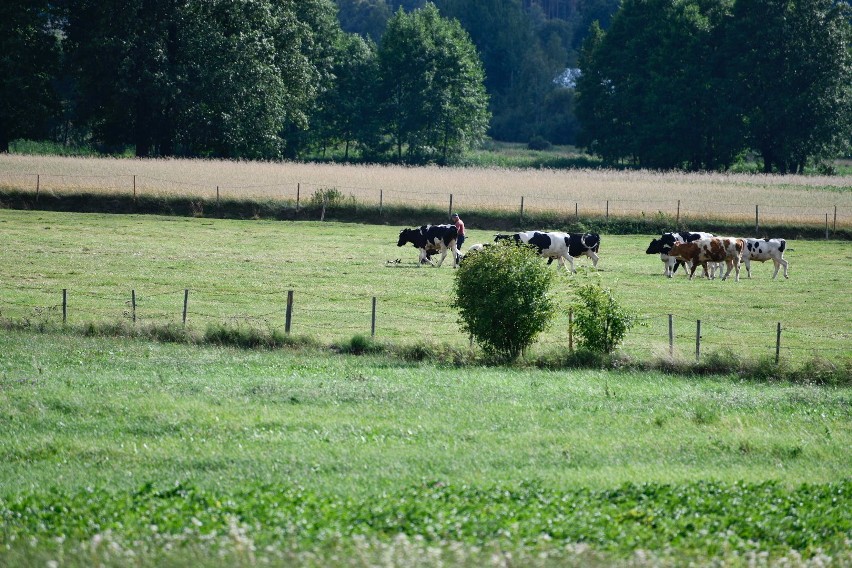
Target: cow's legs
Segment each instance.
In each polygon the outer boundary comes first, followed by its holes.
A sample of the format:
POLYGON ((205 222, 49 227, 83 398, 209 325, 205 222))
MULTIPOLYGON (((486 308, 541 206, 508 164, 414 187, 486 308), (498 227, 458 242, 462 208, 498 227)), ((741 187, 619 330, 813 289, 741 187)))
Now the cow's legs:
POLYGON ((593 251, 588 249, 585 253, 588 257, 592 259, 593 265, 593 267, 596 267, 597 263, 598 263, 599 259, 598 255, 593 251))
POLYGON ((461 259, 461 253, 457 247, 457 243, 454 239, 451 243, 452 247, 452 251, 454 256, 454 268, 458 267, 461 259))
POLYGON ((706 263, 700 263, 698 261, 693 261, 692 264, 690 272, 689 278, 691 281, 694 277, 695 272, 699 264, 701 264, 705 270, 706 272, 706 263))
POLYGON ((776 278, 780 268, 782 264, 784 268, 784 277, 788 279, 788 262, 782 258, 780 259, 773 259, 775 264, 775 270, 773 275, 773 279, 776 278))
POLYGON ((441 266, 446 256, 447 252, 448 249, 446 247, 442 247, 440 260, 439 261, 437 265, 437 268, 441 266))

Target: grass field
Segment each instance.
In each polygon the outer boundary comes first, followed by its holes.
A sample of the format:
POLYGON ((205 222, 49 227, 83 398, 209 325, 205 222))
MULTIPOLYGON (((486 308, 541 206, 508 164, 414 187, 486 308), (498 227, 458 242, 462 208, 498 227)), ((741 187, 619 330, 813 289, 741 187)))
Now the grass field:
POLYGON ((154 343, 136 340, 3 332, 0 343, 0 563, 12 566, 60 561, 61 565, 257 564, 267 560, 304 565, 500 565, 662 565, 681 565, 687 561, 774 564, 849 565, 852 518, 851 390, 800 385, 742 383, 721 377, 684 379, 655 373, 587 371, 559 372, 482 367, 454 368, 401 364, 374 357, 335 356, 307 351, 251 351, 154 343))
POLYGON ((302 205, 323 189, 335 188, 343 198, 365 206, 388 205, 448 209, 451 193, 453 208, 461 211, 494 210, 520 211, 522 196, 527 214, 546 211, 583 217, 652 217, 660 215, 696 226, 707 219, 753 223, 757 213, 761 224, 824 226, 827 218, 831 229, 852 229, 852 176, 771 176, 754 174, 674 173, 580 169, 561 170, 553 169, 454 168, 292 163, 269 163, 197 160, 139 160, 12 155, 0 157, 0 188, 37 191, 55 194, 89 192, 99 195, 180 195, 215 200, 218 191, 222 199, 282 200, 295 203, 298 192, 302 205))
MULTIPOLYGON (((425 340, 466 347, 469 339, 458 332, 458 319, 450 307, 454 273, 449 260, 439 269, 416 267, 416 249, 396 247, 398 227, 332 223, 304 223, 0 211, 0 226, 6 243, 0 255, 0 315, 17 320, 62 322, 62 289, 67 289, 67 320, 69 324, 131 322, 131 290, 136 290, 136 324, 182 322, 184 290, 189 289, 187 326, 203 330, 209 323, 284 330, 288 289, 295 291, 291 331, 331 342, 371 333, 371 298, 377 297, 376 337, 384 342, 409 343, 425 340)), ((701 320, 701 353, 727 352, 746 358, 775 357, 778 322, 782 324, 781 357, 797 363, 815 357, 836 361, 852 356, 852 298, 848 284, 852 279, 852 251, 848 243, 836 241, 789 241, 790 280, 771 280, 772 264, 752 263, 753 278, 739 281, 665 279, 658 256, 643 254, 652 236, 603 236, 599 270, 592 270, 589 258, 577 259, 578 275, 561 274, 555 292, 561 308, 553 327, 539 338, 537 352, 568 346, 568 312, 575 283, 594 279, 613 289, 617 298, 638 313, 643 324, 629 333, 623 351, 634 358, 651 359, 668 355, 668 314, 673 314, 676 355, 694 360, 697 320, 701 320)), ((467 244, 490 241, 494 234, 471 226, 467 244)))
MULTIPOLYGON (((522 363, 511 367, 409 363, 386 356, 337 355, 325 348, 247 350, 62 333, 61 289, 68 289, 67 318, 73 330, 89 322, 131 322, 130 289, 137 292, 136 325, 181 321, 184 289, 190 289, 187 326, 283 327, 286 292, 294 289, 293 333, 312 334, 325 344, 369 331, 371 297, 378 297, 377 338, 385 342, 450 342, 468 348, 449 306, 454 270, 416 267, 415 249, 395 247, 399 227, 56 213, 0 210, 0 316, 31 325, 0 329, 0 566, 302 565, 307 566, 523 566, 852 565, 852 388, 739 380, 733 376, 682 377, 654 371, 538 370, 522 363)), ((702 319, 702 356, 772 357, 776 322, 783 321, 782 357, 798 365, 813 358, 838 363, 850 357, 850 246, 843 242, 790 241, 790 280, 771 280, 771 266, 755 264, 753 278, 732 282, 664 278, 659 257, 643 254, 651 236, 603 236, 599 271, 578 258, 578 275, 560 274, 556 295, 566 308, 576 283, 596 279, 613 290, 648 325, 629 333, 625 353, 636 358, 666 357, 668 313, 675 313, 677 357, 694 358, 696 319, 702 319)), ((534 351, 566 350, 566 310, 534 351)), ((471 226, 468 244, 490 240, 491 233, 471 226)))

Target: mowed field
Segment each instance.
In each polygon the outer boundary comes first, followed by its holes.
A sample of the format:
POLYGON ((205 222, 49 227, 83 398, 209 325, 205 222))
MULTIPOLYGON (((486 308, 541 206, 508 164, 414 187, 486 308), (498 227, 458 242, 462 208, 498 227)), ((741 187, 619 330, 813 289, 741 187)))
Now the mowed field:
MULTIPOLYGON (((644 566, 696 564, 849 566, 852 561, 852 392, 845 387, 742 382, 731 377, 680 377, 654 372, 577 370, 543 371, 527 367, 449 366, 405 362, 382 356, 343 356, 324 349, 245 350, 68 334, 52 331, 0 331, 0 565, 178 565, 433 566, 437 565, 644 566)), ((137 292, 137 325, 181 321, 185 288, 190 290, 187 324, 283 327, 287 290, 294 290, 293 330, 329 342, 369 332, 371 298, 377 296, 377 338, 383 341, 468 343, 450 306, 453 268, 418 268, 413 247, 396 248, 399 227, 46 213, 0 210, 0 310, 4 319, 61 322, 61 290, 67 289, 67 323, 132 321, 131 289, 137 292)), ((790 241, 790 280, 771 280, 771 266, 755 264, 751 281, 665 279, 659 257, 643 254, 651 236, 603 237, 599 270, 578 258, 578 275, 560 274, 555 292, 567 309, 575 284, 597 278, 648 323, 629 335, 625 351, 633 357, 664 357, 668 350, 667 313, 675 314, 678 357, 694 357, 695 319, 702 319, 703 353, 726 349, 748 357, 774 356, 776 321, 783 321, 782 355, 797 364, 814 357, 838 361, 850 356, 849 243, 790 241)), ((534 349, 564 349, 567 342, 566 313, 534 349)), ((490 240, 494 234, 472 226, 468 244, 490 240)))
MULTIPOLYGON (((449 343, 462 348, 469 344, 451 307, 454 273, 450 257, 441 268, 419 267, 415 248, 395 246, 400 227, 331 223, 248 221, 5 211, 0 211, 0 224, 5 242, 0 263, 0 315, 16 320, 62 322, 63 289, 67 290, 65 312, 68 324, 133 322, 132 295, 135 291, 137 325, 183 323, 184 300, 188 291, 186 326, 202 330, 209 324, 284 330, 288 291, 293 291, 292 332, 329 343, 372 332, 372 299, 376 297, 376 338, 395 343, 449 343)), ((561 272, 553 292, 561 306, 553 326, 542 334, 534 350, 566 348, 569 342, 569 311, 577 284, 591 280, 611 288, 618 299, 639 315, 641 324, 629 333, 622 350, 631 357, 648 360, 669 355, 669 313, 673 320, 675 356, 695 359, 697 322, 701 321, 700 354, 724 352, 747 358, 774 358, 781 323, 781 358, 798 363, 816 357, 836 361, 852 355, 852 245, 838 241, 788 241, 791 278, 772 280, 773 264, 752 263, 752 279, 742 269, 740 282, 686 278, 682 273, 665 279, 658 255, 643 254, 653 236, 602 236, 599 268, 593 271, 589 258, 577 258, 578 275, 561 272)), ((493 241, 493 232, 470 227, 467 244, 493 241)))

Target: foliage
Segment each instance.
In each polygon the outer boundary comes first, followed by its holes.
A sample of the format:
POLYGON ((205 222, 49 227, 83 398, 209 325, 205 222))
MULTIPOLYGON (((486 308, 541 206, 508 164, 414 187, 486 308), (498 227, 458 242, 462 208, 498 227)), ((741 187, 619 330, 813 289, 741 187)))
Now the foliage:
POLYGON ((555 302, 549 294, 555 279, 555 273, 543 263, 537 254, 528 247, 505 243, 472 253, 468 253, 455 276, 453 306, 458 309, 462 328, 476 339, 490 356, 507 359, 514 359, 535 340, 538 335, 546 330, 555 313, 555 302))
POLYGON ((410 14, 399 10, 390 21, 378 50, 379 82, 378 104, 383 132, 391 139, 397 161, 413 163, 436 160, 445 163, 481 140, 485 134, 489 121, 488 96, 483 85, 484 73, 477 53, 468 35, 457 21, 443 19, 434 5, 428 2, 425 7, 410 14))
POLYGON ((423 539, 434 546, 447 541, 480 547, 496 544, 505 551, 537 545, 558 554, 557 550, 572 542, 584 542, 598 552, 625 559, 637 549, 660 552, 673 549, 681 554, 698 553, 700 559, 718 558, 724 551, 741 555, 757 550, 771 559, 796 550, 806 558, 843 551, 844 537, 852 527, 848 506, 852 495, 852 482, 845 480, 823 484, 801 484, 791 488, 775 482, 733 484, 701 481, 672 485, 632 483, 604 490, 571 489, 554 491, 534 482, 480 486, 426 482, 375 498, 354 499, 318 493, 302 486, 265 485, 247 480, 236 487, 210 490, 187 484, 172 486, 149 482, 133 491, 113 492, 97 489, 78 491, 28 492, 0 501, 0 514, 9 544, 22 540, 26 545, 47 547, 66 540, 69 554, 79 545, 86 553, 80 563, 140 560, 129 552, 143 548, 149 554, 162 553, 161 549, 194 547, 207 543, 200 551, 202 558, 239 554, 239 546, 249 546, 259 554, 303 550, 318 546, 332 534, 350 541, 354 536, 388 539, 390 534, 423 539))
POLYGON ((47 137, 49 121, 59 112, 59 99, 52 83, 59 73, 60 59, 60 48, 59 39, 53 28, 57 17, 55 4, 46 0, 4 0, 0 5, 0 153, 8 152, 11 140, 21 137, 47 137))
POLYGON ((306 129, 309 106, 328 79, 328 47, 334 39, 332 7, 324 0, 273 2, 269 0, 248 3, 223 0, 212 2, 192 1, 180 4, 164 0, 118 4, 83 0, 71 4, 68 18, 66 47, 78 89, 78 119, 90 125, 95 139, 112 148, 132 143, 138 156, 183 154, 255 158, 281 156, 287 130, 306 129))
POLYGON ((588 283, 580 286, 576 291, 578 299, 574 306, 575 323, 583 348, 595 352, 610 353, 618 347, 628 332, 638 320, 635 314, 621 305, 613 296, 611 289, 602 287, 597 283, 588 283))
POLYGON ((824 0, 777 0, 768 3, 757 0, 686 0, 682 2, 626 0, 614 18, 608 32, 593 26, 579 59, 583 73, 577 83, 577 113, 584 126, 583 143, 610 164, 626 158, 643 167, 670 169, 712 170, 729 169, 750 146, 760 151, 766 172, 804 171, 805 164, 838 157, 852 138, 852 54, 848 49, 852 32, 847 3, 824 0))
POLYGON ((732 60, 735 103, 743 109, 747 121, 749 142, 762 155, 764 172, 802 172, 808 162, 831 160, 850 148, 852 141, 852 50, 852 7, 849 3, 824 0, 736 0, 728 38, 728 51, 737 55, 732 60))

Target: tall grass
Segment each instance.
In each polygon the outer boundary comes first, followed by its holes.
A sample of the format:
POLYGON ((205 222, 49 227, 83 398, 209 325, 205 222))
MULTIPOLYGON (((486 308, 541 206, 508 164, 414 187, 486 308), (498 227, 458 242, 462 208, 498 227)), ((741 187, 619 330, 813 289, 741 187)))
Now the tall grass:
POLYGON ((89 192, 106 195, 131 195, 135 188, 137 196, 180 195, 215 200, 218 192, 221 199, 295 200, 305 203, 318 192, 332 188, 358 203, 430 207, 448 211, 450 193, 453 197, 453 208, 465 213, 487 208, 520 211, 522 196, 526 213, 550 211, 565 214, 652 217, 660 214, 698 224, 705 219, 725 219, 749 222, 755 220, 755 205, 762 223, 784 222, 790 224, 823 225, 827 217, 833 227, 836 206, 838 228, 852 227, 852 182, 849 177, 702 173, 669 173, 588 169, 535 169, 408 167, 281 162, 276 163, 194 160, 130 160, 0 155, 0 187, 57 193, 89 192))

